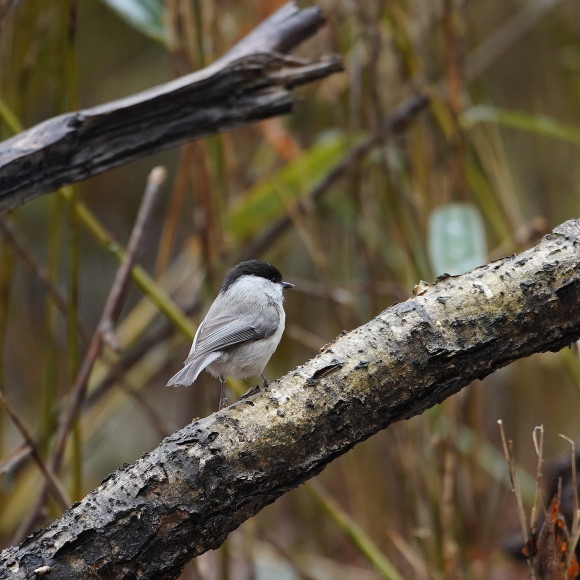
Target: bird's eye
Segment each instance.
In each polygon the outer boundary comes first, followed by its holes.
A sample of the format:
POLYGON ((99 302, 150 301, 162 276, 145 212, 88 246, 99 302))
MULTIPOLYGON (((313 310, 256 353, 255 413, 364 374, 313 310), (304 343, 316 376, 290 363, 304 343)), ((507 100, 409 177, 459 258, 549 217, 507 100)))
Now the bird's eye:
POLYGON ((271 278, 271 282, 276 283, 276 279, 277 278, 273 277, 271 278))

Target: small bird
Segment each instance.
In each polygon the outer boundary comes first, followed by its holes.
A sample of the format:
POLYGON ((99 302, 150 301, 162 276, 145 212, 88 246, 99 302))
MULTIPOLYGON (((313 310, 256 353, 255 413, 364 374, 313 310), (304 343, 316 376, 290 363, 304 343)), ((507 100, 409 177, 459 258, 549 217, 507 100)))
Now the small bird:
POLYGON ((284 281, 278 269, 267 262, 252 260, 240 263, 230 270, 223 282, 219 293, 196 332, 190 351, 183 368, 168 381, 167 386, 187 386, 192 384, 204 369, 219 379, 221 385, 219 410, 228 405, 224 390, 225 377, 245 378, 260 375, 267 386, 268 382, 263 373, 265 367, 278 345, 285 326, 285 313, 283 308, 284 290, 292 288, 293 284, 284 281))

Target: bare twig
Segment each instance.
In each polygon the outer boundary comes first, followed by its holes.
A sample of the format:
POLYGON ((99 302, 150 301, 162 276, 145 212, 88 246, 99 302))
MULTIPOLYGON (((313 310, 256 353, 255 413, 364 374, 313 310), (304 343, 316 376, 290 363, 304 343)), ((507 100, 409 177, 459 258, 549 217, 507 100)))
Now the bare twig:
POLYGON ((101 319, 100 328, 105 342, 116 351, 120 350, 113 328, 117 320, 123 304, 130 277, 130 273, 142 244, 144 235, 151 220, 156 201, 162 185, 166 178, 166 169, 160 166, 154 168, 150 173, 144 195, 127 247, 125 256, 118 269, 101 319))
POLYGON ((540 483, 542 478, 544 431, 543 425, 535 427, 532 434, 534 446, 537 456, 536 484, 534 502, 532 509, 530 520, 530 529, 532 537, 535 537, 537 530, 537 523, 539 512, 541 489, 540 483))
MULTIPOLYGON (((512 492, 515 498, 517 515, 519 520, 525 545, 528 546, 530 541, 530 536, 528 524, 523 504, 522 494, 519 487, 519 483, 517 478, 515 462, 513 450, 513 443, 511 440, 507 441, 506 438, 502 419, 497 421, 499 427, 504 455, 508 468, 509 475, 512 486, 512 492)), ((526 560, 533 580, 538 580, 535 568, 533 563, 533 559, 528 557, 526 560)))
MULTIPOLYGON (((151 216, 154 203, 166 175, 165 169, 161 167, 155 167, 150 173, 142 202, 134 228, 126 252, 117 272, 97 329, 90 342, 78 372, 66 407, 59 423, 51 456, 48 465, 52 471, 57 472, 60 467, 71 427, 85 398, 89 378, 96 360, 101 353, 104 341, 104 329, 111 333, 113 325, 119 315, 130 273, 140 246, 148 221, 151 216)), ((17 536, 21 536, 28 532, 44 502, 46 495, 46 485, 39 495, 28 517, 22 522, 17 531, 17 536)))
POLYGON ((501 419, 497 421, 500 433, 504 455, 508 467, 508 471, 516 504, 517 513, 521 528, 523 537, 526 544, 529 540, 529 529, 523 503, 522 497, 517 478, 513 450, 513 443, 511 440, 507 441, 506 438, 502 420, 501 419))
POLYGON ((580 514, 578 498, 577 477, 575 442, 563 434, 558 435, 570 444, 570 454, 572 481, 571 483, 572 487, 573 511, 569 545, 566 553, 565 570, 569 570, 572 559, 574 557, 576 547, 580 538, 580 514))
MULTIPOLYGON (((348 151, 305 196, 306 202, 298 203, 298 209, 304 212, 309 205, 318 203, 329 190, 335 182, 364 159, 374 148, 382 143, 384 138, 401 134, 417 116, 421 112, 426 109, 429 103, 429 97, 425 94, 417 94, 403 103, 388 116, 385 122, 386 127, 368 136, 365 140, 348 151)), ((277 238, 292 225, 292 219, 290 215, 284 215, 268 228, 249 244, 245 246, 238 256, 239 260, 250 259, 264 252, 264 249, 270 247, 277 238)))
POLYGON ((522 4, 523 8, 507 20, 477 46, 468 56, 466 60, 466 75, 469 80, 475 79, 485 71, 536 26, 538 22, 542 21, 549 12, 563 3, 563 0, 536 0, 522 4))
POLYGON ((35 441, 15 410, 3 393, 0 392, 0 404, 4 409, 24 439, 29 449, 33 459, 39 468, 45 480, 48 489, 52 494, 60 509, 65 510, 70 504, 70 500, 64 488, 56 475, 50 467, 46 464, 39 451, 35 441))
MULTIPOLYGON (((63 316, 67 317, 67 311, 68 307, 67 300, 56 286, 52 282, 46 268, 38 262, 26 247, 24 240, 14 225, 5 217, 0 216, 0 230, 3 236, 28 267, 46 291, 51 297, 55 305, 63 316)), ((85 327, 81 324, 78 325, 79 334, 84 341, 88 341, 88 334, 85 327)))
POLYGON ((103 344, 102 323, 112 325, 119 313, 124 295, 124 289, 128 280, 129 273, 133 264, 142 239, 143 229, 151 214, 154 200, 159 192, 165 176, 165 169, 158 167, 153 169, 149 177, 148 182, 137 220, 124 258, 118 270, 112 287, 106 302, 98 329, 94 334, 83 360, 73 387, 69 403, 64 413, 58 429, 50 464, 55 470, 59 468, 62 458, 67 437, 74 419, 84 399, 89 377, 95 361, 101 350, 103 344))
POLYGON ((443 567, 444 575, 447 580, 459 579, 459 549, 452 532, 453 528, 453 520, 455 509, 457 509, 455 481, 457 459, 456 450, 449 440, 444 447, 443 472, 441 486, 441 534, 443 567))
POLYGON ((4 475, 11 472, 14 469, 31 454, 31 448, 26 443, 22 443, 6 455, 3 456, 0 462, 0 475, 4 475))

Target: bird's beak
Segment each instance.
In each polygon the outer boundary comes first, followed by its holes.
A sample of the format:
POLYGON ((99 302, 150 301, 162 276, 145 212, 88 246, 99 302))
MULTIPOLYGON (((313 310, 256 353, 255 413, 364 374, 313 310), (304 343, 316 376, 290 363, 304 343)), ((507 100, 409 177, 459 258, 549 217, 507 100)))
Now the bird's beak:
POLYGON ((294 283, 293 285, 292 283, 283 281, 282 284, 283 289, 289 289, 294 287, 294 283))

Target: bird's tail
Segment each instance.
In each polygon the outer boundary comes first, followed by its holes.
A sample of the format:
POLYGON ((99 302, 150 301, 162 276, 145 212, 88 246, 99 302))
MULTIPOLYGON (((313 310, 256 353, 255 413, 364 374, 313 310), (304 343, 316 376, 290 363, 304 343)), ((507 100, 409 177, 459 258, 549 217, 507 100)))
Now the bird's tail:
POLYGON ((189 386, 196 380, 200 373, 218 357, 220 353, 213 352, 204 357, 187 360, 182 369, 178 372, 167 382, 166 386, 189 386))

